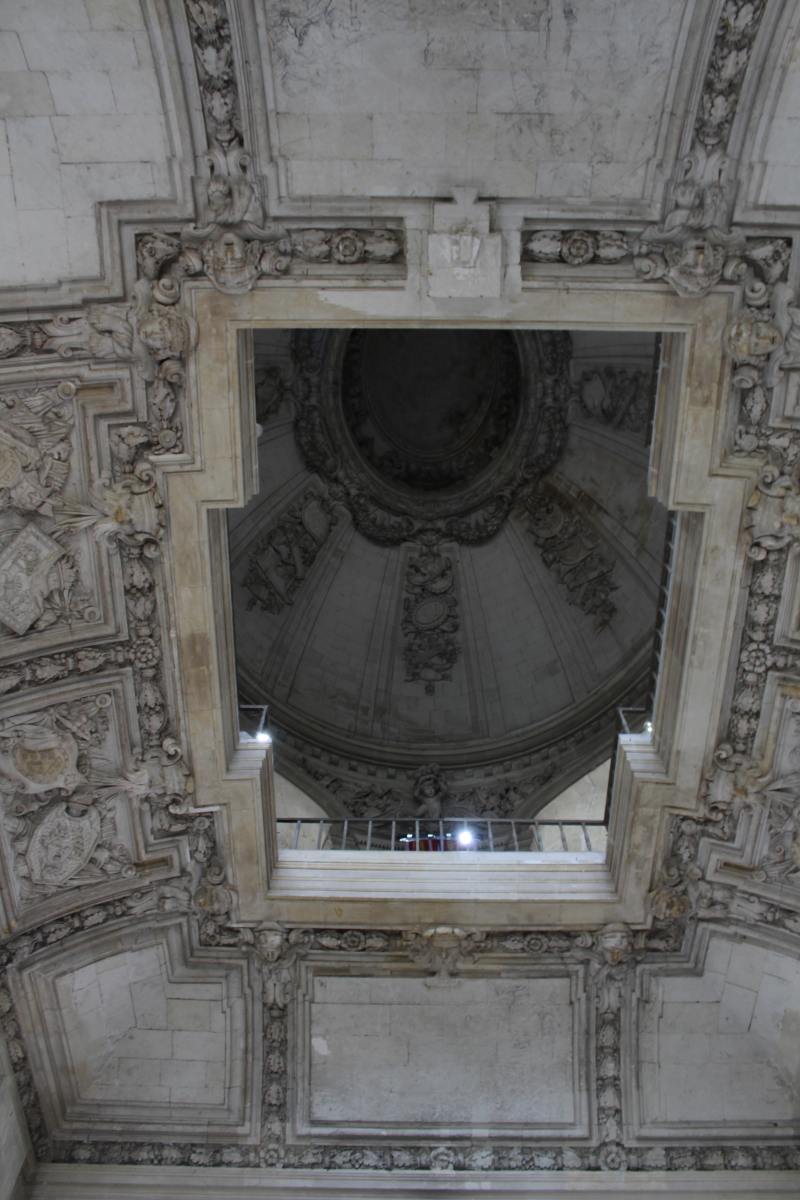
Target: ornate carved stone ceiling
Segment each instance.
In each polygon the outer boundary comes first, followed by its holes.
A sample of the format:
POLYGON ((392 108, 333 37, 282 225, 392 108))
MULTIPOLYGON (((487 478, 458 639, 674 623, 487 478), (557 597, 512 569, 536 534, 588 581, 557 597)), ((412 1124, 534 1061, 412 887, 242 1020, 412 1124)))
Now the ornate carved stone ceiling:
MULTIPOLYGON (((434 1193, 797 1195, 800 860, 800 368, 797 5, 790 0, 375 0, 33 0, 0 6, 0 243, 3 267, 0 378, 0 1195, 46 1197, 434 1193), (373 869, 352 871, 360 891, 345 895, 320 865, 293 895, 269 837, 269 763, 231 746, 232 688, 219 509, 242 501, 253 475, 234 380, 249 378, 246 329, 354 325, 491 325, 493 329, 591 328, 574 335, 566 443, 541 416, 559 405, 483 402, 482 359, 456 400, 412 438, 375 397, 384 361, 354 343, 349 418, 296 442, 296 417, 318 417, 317 367, 295 369, 286 339, 260 346, 257 364, 264 494, 231 537, 253 662, 302 733, 278 747, 288 762, 316 738, 316 783, 351 811, 374 800, 374 781, 365 790, 358 741, 404 750, 386 803, 457 790, 446 763, 417 772, 417 748, 454 723, 485 747, 537 728, 519 762, 504 754, 460 793, 471 804, 519 806, 523 773, 548 788, 548 724, 627 657, 655 578, 655 528, 643 506, 643 364, 599 348, 604 328, 665 330, 664 398, 650 466, 659 495, 680 507, 681 573, 671 601, 665 696, 655 738, 624 747, 607 865, 565 872, 521 866, 553 890, 529 900, 503 875, 500 900, 470 893, 440 903, 441 876, 416 871, 427 890, 375 899, 373 869), (491 507, 482 484, 541 444, 531 486, 491 507), (466 421, 454 480, 435 447, 447 411, 466 421), (534 619, 503 610, 512 560, 534 619), (405 696, 396 724, 375 703, 392 672, 405 696), (353 657, 363 641, 392 648, 385 660, 353 657), (531 678, 519 664, 536 653, 554 671, 531 678), (332 710, 349 714, 337 746, 327 724, 332 710), (437 508, 423 525, 410 496, 437 508), (508 678, 522 708, 502 708, 508 678), (254 554, 263 574, 244 586, 254 554)), ((572 762, 596 749, 585 723, 568 734, 572 762)), ((541 380, 542 343, 534 372, 517 347, 519 380, 541 380)))
POLYGON ((445 809, 473 805, 481 811, 533 811, 610 753, 617 705, 646 699, 666 515, 645 493, 648 433, 654 390, 653 338, 641 338, 634 350, 610 337, 573 365, 568 334, 380 330, 295 334, 287 362, 287 333, 258 335, 261 492, 243 513, 230 516, 235 618, 242 698, 270 704, 280 768, 336 812, 411 811, 420 768, 446 767, 445 809), (344 769, 321 768, 334 757, 347 759, 344 769), (493 782, 502 759, 506 778, 493 782))

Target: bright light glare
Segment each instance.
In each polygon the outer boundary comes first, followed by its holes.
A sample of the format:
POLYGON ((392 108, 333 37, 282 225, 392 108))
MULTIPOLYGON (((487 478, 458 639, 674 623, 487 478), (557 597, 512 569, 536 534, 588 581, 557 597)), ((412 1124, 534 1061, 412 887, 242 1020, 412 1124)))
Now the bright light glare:
POLYGON ((649 734, 653 732, 653 725, 651 721, 646 721, 644 724, 644 731, 649 734))
POLYGON ((268 732, 263 731, 259 731, 256 735, 256 741, 260 743, 267 744, 271 743, 272 740, 268 732))
POLYGON ((459 845, 463 847, 467 847, 472 845, 474 841, 474 836, 471 830, 467 829, 460 829, 457 834, 457 840, 459 845))

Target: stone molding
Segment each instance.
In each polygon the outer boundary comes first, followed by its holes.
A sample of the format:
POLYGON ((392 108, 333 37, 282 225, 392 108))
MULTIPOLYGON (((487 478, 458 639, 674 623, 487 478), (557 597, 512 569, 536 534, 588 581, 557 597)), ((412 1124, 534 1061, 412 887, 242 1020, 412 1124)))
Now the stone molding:
POLYGON ((624 1195, 631 1200, 647 1200, 654 1195, 667 1200, 705 1200, 707 1196, 738 1197, 748 1200, 756 1193, 761 1200, 778 1200, 795 1195, 800 1179, 800 1171, 657 1171, 637 1173, 635 1179, 614 1174, 590 1174, 568 1171, 557 1175, 544 1171, 430 1173, 411 1171, 336 1170, 323 1176, 318 1172, 297 1170, 130 1166, 41 1164, 30 1191, 30 1200, 49 1200, 55 1192, 65 1200, 107 1200, 124 1186, 127 1195, 145 1200, 182 1200, 205 1197, 211 1187, 215 1195, 236 1200, 251 1200, 255 1195, 266 1200, 285 1200, 288 1194, 302 1200, 351 1200, 354 1196, 372 1200, 377 1194, 404 1200, 419 1195, 426 1198, 444 1196, 451 1200, 471 1200, 477 1187, 488 1200, 510 1200, 514 1198, 590 1195, 602 1200, 617 1200, 624 1185, 624 1195))
MULTIPOLYGON (((41 1099, 50 1142, 103 1138, 125 1127, 136 1140, 193 1138, 256 1141, 259 1127, 260 977, 240 959, 226 960, 224 954, 198 954, 185 913, 152 913, 144 929, 131 921, 93 928, 59 946, 47 947, 19 959, 7 976, 24 1040, 29 1048, 32 1079, 41 1099), (136 959, 157 950, 163 957, 167 985, 177 985, 176 996, 189 984, 200 984, 220 994, 216 1007, 224 1023, 217 1040, 224 1044, 222 1095, 213 1103, 203 1096, 203 1089, 152 1087, 152 1080, 137 1087, 134 1077, 124 1078, 144 1058, 151 1068, 171 1059, 170 1038, 191 1042, 193 1012, 183 1018, 187 1031, 173 1034, 163 1017, 148 1018, 146 1007, 143 1026, 111 1025, 111 1040, 117 1047, 124 1036, 159 1043, 119 1061, 121 1080, 112 1079, 98 1090, 95 1078, 104 1079, 103 1061, 84 1061, 104 1019, 113 1021, 115 996, 118 1000, 128 984, 115 982, 122 966, 103 977, 115 983, 107 993, 100 982, 100 1009, 90 1014, 85 983, 72 1016, 84 1026, 68 1024, 64 1011, 64 980, 77 980, 98 964, 136 959), (143 1120, 142 1102, 148 1110, 143 1120)), ((203 1048, 181 1045, 171 1066, 177 1069, 198 1058, 203 1048)), ((152 977, 142 978, 145 968, 132 976, 152 992, 152 977)), ((140 989, 134 1005, 152 1003, 140 989)), ((198 1033, 197 1039, 213 1040, 208 1030, 198 1033)), ((181 1016, 174 1017, 180 1030, 181 1016)))

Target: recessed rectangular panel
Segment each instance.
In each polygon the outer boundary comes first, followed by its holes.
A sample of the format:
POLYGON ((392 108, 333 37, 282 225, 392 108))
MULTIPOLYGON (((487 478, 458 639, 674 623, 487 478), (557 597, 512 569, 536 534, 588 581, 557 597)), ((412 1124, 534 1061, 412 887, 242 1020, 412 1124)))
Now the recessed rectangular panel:
POLYGON ((482 1133, 516 1136, 580 1135, 585 1132, 585 1087, 579 1079, 576 1040, 579 1025, 569 975, 507 978, 391 975, 371 977, 317 974, 309 979, 302 1017, 304 1023, 298 1091, 298 1132, 362 1136, 386 1130, 395 1135, 422 1137, 482 1133))
POLYGON ((323 7, 263 0, 257 9, 272 142, 288 196, 385 197, 443 196, 464 181, 485 184, 485 194, 574 205, 650 202, 656 181, 655 168, 663 158, 666 176, 686 91, 679 83, 693 57, 681 69, 694 0, 612 0, 604 4, 552 5, 546 0, 497 6, 477 0, 377 4, 372 0, 331 0, 323 7), (620 116, 620 95, 627 101, 620 116))

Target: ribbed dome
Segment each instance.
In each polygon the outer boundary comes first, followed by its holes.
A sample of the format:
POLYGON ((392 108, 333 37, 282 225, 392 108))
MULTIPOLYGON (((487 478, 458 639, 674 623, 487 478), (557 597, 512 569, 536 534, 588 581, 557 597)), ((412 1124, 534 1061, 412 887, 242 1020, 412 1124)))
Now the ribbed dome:
POLYGON ((296 334, 293 358, 284 332, 259 334, 260 496, 231 519, 231 553, 241 698, 270 704, 280 768, 333 810, 365 810, 364 793, 372 791, 376 811, 412 806, 418 771, 436 764, 452 800, 531 812, 608 753, 614 706, 640 695, 649 668, 665 516, 645 495, 647 456, 642 425, 649 393, 617 413, 598 409, 597 387, 613 388, 608 370, 570 374, 570 341, 564 334, 381 330, 296 334))

